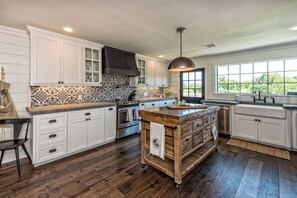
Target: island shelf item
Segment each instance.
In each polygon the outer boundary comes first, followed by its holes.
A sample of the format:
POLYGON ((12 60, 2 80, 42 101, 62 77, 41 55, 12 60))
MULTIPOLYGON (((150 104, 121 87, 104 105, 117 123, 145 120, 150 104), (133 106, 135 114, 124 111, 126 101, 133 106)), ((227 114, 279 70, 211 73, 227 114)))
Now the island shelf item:
POLYGON ((165 107, 140 110, 140 116, 142 117, 141 144, 141 163, 143 166, 147 164, 151 166, 173 178, 177 188, 178 188, 181 183, 183 178, 209 155, 217 148, 218 139, 214 140, 212 129, 218 126, 217 121, 217 113, 220 107, 214 106, 209 106, 205 109, 195 109, 171 110, 165 107), (164 160, 155 155, 150 154, 150 122, 153 122, 163 124, 165 128, 165 156, 164 160))

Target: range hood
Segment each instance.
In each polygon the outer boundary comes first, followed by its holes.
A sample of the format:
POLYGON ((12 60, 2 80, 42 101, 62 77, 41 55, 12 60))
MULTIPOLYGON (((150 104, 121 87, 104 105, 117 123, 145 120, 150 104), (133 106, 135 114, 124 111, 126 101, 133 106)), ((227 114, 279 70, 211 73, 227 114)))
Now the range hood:
POLYGON ((133 53, 117 49, 111 47, 105 46, 102 50, 102 56, 103 74, 118 74, 131 77, 140 75, 140 73, 137 67, 135 59, 135 53, 133 53))

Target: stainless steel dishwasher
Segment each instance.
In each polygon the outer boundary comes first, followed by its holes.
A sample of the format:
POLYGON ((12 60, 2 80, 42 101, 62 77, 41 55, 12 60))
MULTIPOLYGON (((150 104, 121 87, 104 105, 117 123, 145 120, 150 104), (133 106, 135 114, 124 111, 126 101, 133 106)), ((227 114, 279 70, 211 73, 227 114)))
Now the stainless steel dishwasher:
POLYGON ((222 134, 225 134, 230 135, 230 105, 214 103, 207 103, 207 102, 203 104, 218 106, 220 107, 220 109, 218 113, 218 132, 222 134))

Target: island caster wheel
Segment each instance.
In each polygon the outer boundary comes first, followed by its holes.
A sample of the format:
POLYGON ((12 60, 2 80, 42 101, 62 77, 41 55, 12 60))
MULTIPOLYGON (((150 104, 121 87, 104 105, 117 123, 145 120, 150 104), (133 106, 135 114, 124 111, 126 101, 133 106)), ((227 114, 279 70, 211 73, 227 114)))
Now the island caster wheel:
POLYGON ((177 190, 180 188, 180 184, 177 184, 176 182, 175 186, 177 190))
POLYGON ((141 167, 144 168, 145 168, 146 165, 145 164, 141 164, 141 167))

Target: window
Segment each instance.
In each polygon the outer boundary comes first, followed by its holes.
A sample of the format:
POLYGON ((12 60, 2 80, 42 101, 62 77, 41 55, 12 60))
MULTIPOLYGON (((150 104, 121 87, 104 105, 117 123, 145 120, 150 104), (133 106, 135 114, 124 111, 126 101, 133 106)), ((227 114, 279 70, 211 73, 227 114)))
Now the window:
POLYGON ((253 93, 256 91, 261 91, 262 93, 273 94, 287 94, 288 91, 297 91, 297 59, 290 59, 286 60, 277 60, 261 62, 246 63, 244 64, 228 65, 216 66, 217 76, 217 93, 253 93))
POLYGON ((181 95, 181 100, 186 100, 187 103, 201 103, 201 99, 202 101, 204 98, 204 69, 198 69, 189 71, 185 72, 180 72, 181 78, 180 84, 181 90, 180 89, 181 95))

